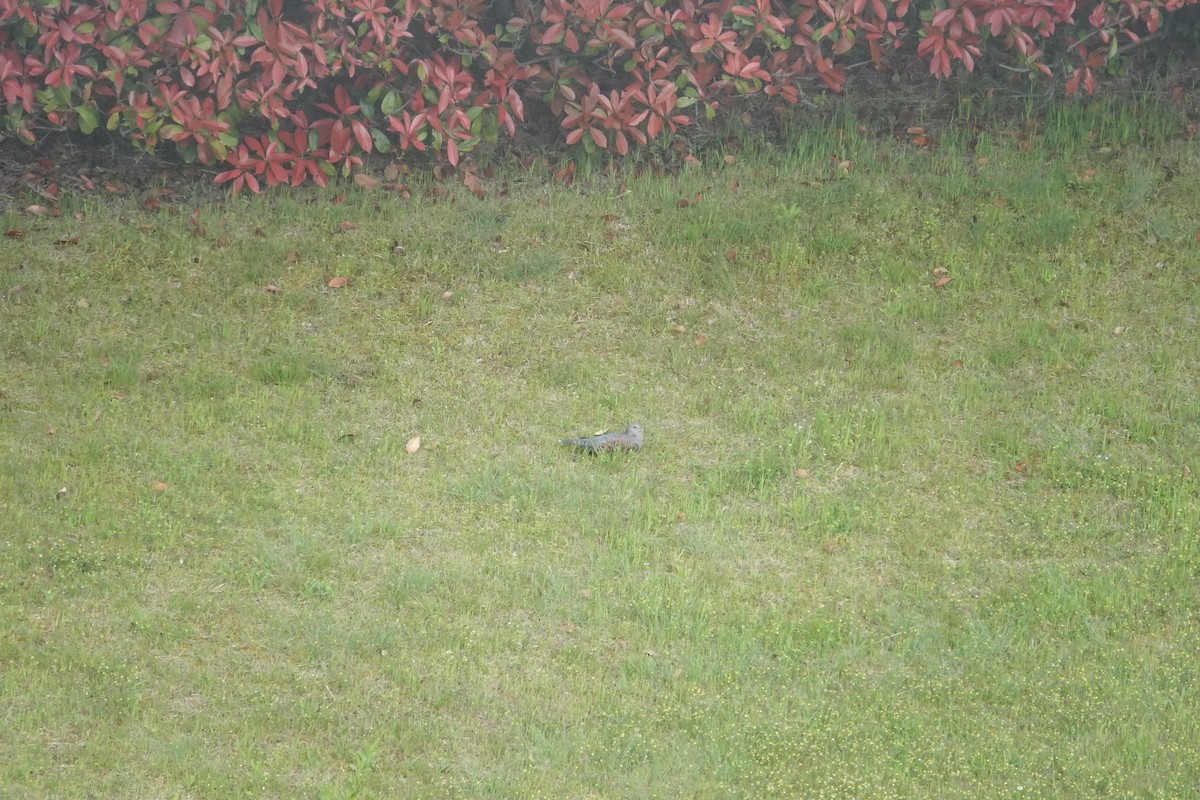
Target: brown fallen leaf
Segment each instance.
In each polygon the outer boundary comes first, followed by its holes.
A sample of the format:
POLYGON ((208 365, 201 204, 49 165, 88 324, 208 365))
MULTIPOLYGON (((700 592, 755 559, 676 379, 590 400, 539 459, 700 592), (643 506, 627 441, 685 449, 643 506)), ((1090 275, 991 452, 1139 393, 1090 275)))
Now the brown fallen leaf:
POLYGON ((417 452, 421 446, 421 437, 417 435, 409 438, 406 442, 404 448, 407 453, 412 454, 417 452))
POLYGON ((35 216, 44 216, 48 213, 49 209, 44 206, 36 204, 32 204, 25 209, 28 214, 35 216))
POLYGON ((943 287, 954 280, 953 276, 948 276, 948 275, 940 278, 934 282, 934 287, 939 288, 943 287))
POLYGON ((801 468, 794 469, 795 476, 800 479, 806 479, 810 477, 810 473, 805 469, 801 468))
POLYGON ((697 345, 703 345, 707 343, 708 337, 704 334, 700 333, 695 336, 694 340, 697 345))
POLYGON ((327 285, 331 288, 338 289, 343 288, 348 285, 349 282, 347 278, 343 276, 335 276, 328 281, 327 285))
POLYGON ((353 176, 354 183, 365 190, 374 190, 380 185, 380 181, 378 179, 362 173, 358 173, 353 176))
POLYGON ((348 220, 346 220, 339 223, 339 230, 344 232, 353 231, 357 229, 357 224, 348 220))
POLYGON ((268 293, 277 294, 282 294, 282 289, 273 283, 268 283, 264 288, 268 293))
POLYGON ((681 324, 677 324, 671 329, 673 333, 682 334, 687 332, 687 327, 681 324))
MULTIPOLYGON (((25 230, 20 228, 12 228, 4 231, 4 236, 9 238, 20 239, 25 236, 25 230)), ((1200 238, 1199 234, 1197 238, 1200 238)))
POLYGON ((944 275, 949 274, 949 270, 943 266, 938 266, 931 271, 934 276, 944 275))
POLYGON ((153 487, 154 490, 160 492, 165 491, 168 487, 167 483, 160 481, 154 484, 153 487))
POLYGON ((963 359, 955 359, 953 362, 953 367, 957 369, 963 368, 964 364, 963 359))

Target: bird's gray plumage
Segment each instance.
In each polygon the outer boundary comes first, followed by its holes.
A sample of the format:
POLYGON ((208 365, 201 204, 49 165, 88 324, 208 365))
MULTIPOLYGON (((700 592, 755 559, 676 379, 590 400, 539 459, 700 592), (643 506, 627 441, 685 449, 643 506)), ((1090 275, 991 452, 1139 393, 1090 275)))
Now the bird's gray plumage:
POLYGON ((564 444, 571 445, 583 451, 591 453, 618 451, 638 451, 643 444, 643 430, 641 425, 635 422, 628 425, 624 431, 607 433, 588 437, 566 439, 560 440, 564 444))

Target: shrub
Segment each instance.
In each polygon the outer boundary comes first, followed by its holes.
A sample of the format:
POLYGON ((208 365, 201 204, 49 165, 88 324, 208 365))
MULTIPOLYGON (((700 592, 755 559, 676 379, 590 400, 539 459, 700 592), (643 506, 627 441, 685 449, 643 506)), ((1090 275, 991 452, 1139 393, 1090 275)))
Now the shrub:
POLYGON ((764 97, 769 103, 796 104, 807 90, 841 90, 849 63, 866 59, 885 69, 898 50, 914 49, 938 78, 989 60, 1019 71, 1065 76, 1065 92, 1095 91, 1097 72, 1116 56, 1122 41, 1135 44, 1161 27, 1165 15, 1197 0, 907 0, 680 0, 518 0, 491 4, 476 0, 159 0, 0 0, 0 135, 33 143, 41 129, 108 131, 149 150, 169 143, 184 161, 221 166, 216 181, 257 192, 265 185, 324 182, 338 171, 348 175, 372 152, 426 151, 456 166, 465 153, 519 128, 528 101, 541 100, 561 127, 567 146, 622 155, 653 140, 668 140, 683 126, 713 118, 741 98, 764 97))

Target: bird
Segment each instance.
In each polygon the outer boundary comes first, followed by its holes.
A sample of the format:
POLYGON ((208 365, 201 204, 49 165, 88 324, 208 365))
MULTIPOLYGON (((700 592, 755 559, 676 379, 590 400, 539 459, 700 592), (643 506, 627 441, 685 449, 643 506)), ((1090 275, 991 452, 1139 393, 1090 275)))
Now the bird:
POLYGON ((621 451, 636 451, 641 448, 643 441, 643 429, 639 423, 634 422, 629 424, 623 432, 614 432, 601 434, 588 437, 562 439, 560 443, 570 445, 582 451, 590 453, 621 451))

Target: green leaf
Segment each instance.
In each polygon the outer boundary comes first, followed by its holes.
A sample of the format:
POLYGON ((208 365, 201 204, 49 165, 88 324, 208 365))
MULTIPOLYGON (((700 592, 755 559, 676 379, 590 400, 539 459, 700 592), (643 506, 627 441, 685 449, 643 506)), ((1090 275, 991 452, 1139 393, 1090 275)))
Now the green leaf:
POLYGON ((79 127, 80 131, 86 135, 93 133, 98 126, 98 120, 96 112, 94 108, 90 106, 80 106, 75 109, 78 119, 79 127))
POLYGON ((499 134, 499 126, 497 114, 490 113, 481 116, 476 123, 472 124, 472 131, 484 141, 489 143, 497 141, 499 134))
POLYGON ((381 110, 384 115, 391 115, 403 105, 397 93, 393 90, 389 90, 383 97, 380 106, 381 110))
POLYGON ((114 112, 108 116, 106 124, 106 130, 110 131, 116 131, 119 125, 120 117, 119 112, 114 112))
POLYGON ((392 144, 383 131, 377 128, 371 128, 370 132, 374 148, 377 152, 384 153, 390 152, 392 148, 392 144))

